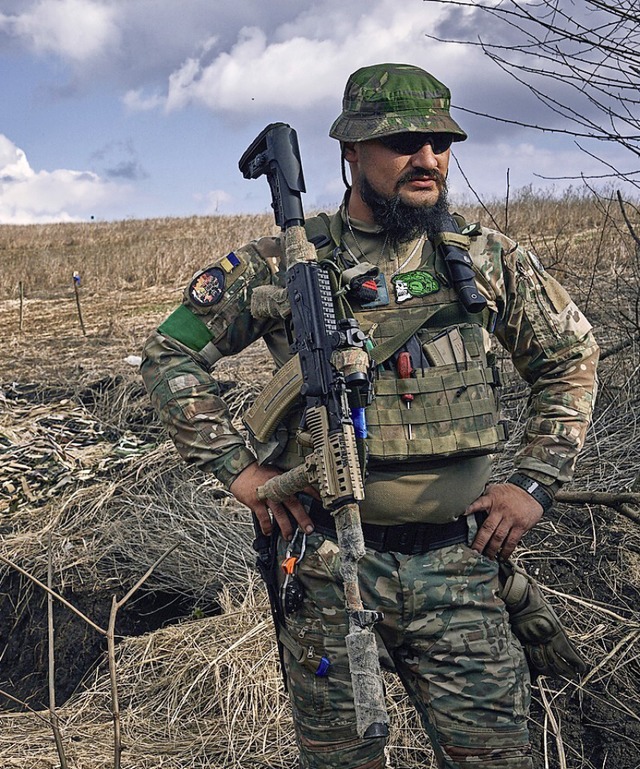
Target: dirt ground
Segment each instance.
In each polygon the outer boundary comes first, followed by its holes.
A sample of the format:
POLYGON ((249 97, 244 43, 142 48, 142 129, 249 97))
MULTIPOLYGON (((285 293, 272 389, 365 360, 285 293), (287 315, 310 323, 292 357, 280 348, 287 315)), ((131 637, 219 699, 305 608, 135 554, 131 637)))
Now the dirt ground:
MULTIPOLYGON (((52 299, 30 299, 24 304, 21 330, 19 301, 0 301, 0 320, 3 342, 0 352, 0 457, 16 464, 0 474, 0 531, 5 542, 20 539, 19 553, 30 533, 27 522, 54 505, 64 503, 66 490, 81 486, 90 492, 94 480, 122 482, 136 460, 164 443, 164 435, 152 415, 138 378, 135 359, 146 335, 180 301, 180 290, 150 287, 142 292, 121 292, 80 297, 86 336, 82 331, 72 290, 52 299), (52 442, 49 454, 45 449, 47 431, 52 442)), ((528 535, 519 558, 540 580, 592 670, 579 682, 545 679, 535 688, 532 722, 537 768, 604 769, 637 769, 640 765, 640 654, 640 525, 606 507, 559 505, 539 527, 528 535)), ((0 688, 39 709, 46 700, 46 600, 25 578, 5 569, 0 596, 0 688)), ((622 460, 607 450, 630 422, 621 399, 611 390, 602 402, 592 438, 594 448, 578 471, 576 487, 599 488, 622 467, 622 460)), ((103 643, 78 622, 63 616, 57 638, 59 699, 65 699, 103 649, 103 643)), ((194 600, 176 604, 176 596, 152 590, 122 616, 118 633, 133 635, 201 611, 194 600)), ((239 383, 244 398, 270 370, 261 347, 239 360, 225 363, 222 376, 239 383)), ((66 595, 104 623, 112 594, 123 589, 114 577, 113 584, 79 586, 70 580, 66 595)), ((507 404, 515 417, 524 403, 519 385, 507 389, 507 404)), ((637 470, 637 434, 633 431, 630 465, 621 475, 631 483, 637 470)), ((4 709, 20 707, 9 700, 1 703, 4 709)))

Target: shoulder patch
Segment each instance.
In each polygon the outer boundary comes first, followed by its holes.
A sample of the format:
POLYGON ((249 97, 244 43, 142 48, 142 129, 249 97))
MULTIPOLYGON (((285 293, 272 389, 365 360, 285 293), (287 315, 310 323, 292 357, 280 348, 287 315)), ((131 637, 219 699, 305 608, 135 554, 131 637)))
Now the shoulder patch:
POLYGON ((473 223, 467 224, 461 229, 461 234, 465 235, 469 237, 473 238, 477 237, 482 234, 482 230, 481 225, 477 222, 473 223))
POLYGON ((219 264, 226 273, 231 273, 234 269, 240 265, 240 260, 236 254, 231 252, 226 256, 220 260, 219 264))
POLYGON ((217 304, 230 284, 243 273, 246 266, 245 262, 232 251, 213 265, 196 274, 192 280, 187 290, 188 299, 199 307, 207 307, 217 304))
POLYGON ((189 285, 188 292, 189 297, 197 306, 206 307, 213 305, 219 302, 224 293, 226 280, 225 273, 221 267, 210 267, 196 276, 189 285))

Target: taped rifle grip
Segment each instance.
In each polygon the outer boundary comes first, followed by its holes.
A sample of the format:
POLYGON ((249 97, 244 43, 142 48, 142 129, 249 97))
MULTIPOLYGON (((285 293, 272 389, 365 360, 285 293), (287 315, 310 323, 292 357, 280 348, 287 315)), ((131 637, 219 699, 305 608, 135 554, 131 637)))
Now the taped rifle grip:
POLYGON ((372 626, 383 618, 382 613, 364 610, 358 582, 358 562, 366 553, 358 504, 347 504, 334 513, 337 537, 341 555, 341 571, 345 596, 345 606, 349 620, 349 632, 345 637, 354 696, 357 732, 361 738, 387 737, 389 717, 386 710, 384 690, 376 638, 372 626))
POLYGON ((280 475, 273 477, 263 485, 256 489, 257 498, 263 501, 269 499, 281 502, 302 490, 309 484, 307 469, 305 465, 300 465, 280 475))
POLYGON ((297 263, 318 261, 315 248, 308 240, 304 227, 299 225, 295 225, 287 228, 284 235, 285 241, 285 249, 287 269, 297 263))
POLYGON ((360 737, 386 737, 388 733, 388 715, 386 709, 385 698, 381 675, 378 649, 375 636, 371 628, 361 629, 350 623, 350 632, 345 638, 349 659, 356 714, 356 728, 360 737))

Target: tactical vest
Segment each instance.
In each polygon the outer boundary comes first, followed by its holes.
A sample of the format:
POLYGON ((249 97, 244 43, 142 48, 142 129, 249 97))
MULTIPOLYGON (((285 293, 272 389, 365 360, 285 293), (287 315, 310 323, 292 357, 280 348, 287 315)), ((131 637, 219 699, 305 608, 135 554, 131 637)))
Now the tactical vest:
MULTIPOLYGON (((389 295, 389 304, 362 305, 350 300, 349 309, 374 344, 371 355, 376 364, 373 402, 366 408, 368 462, 425 461, 450 457, 474 456, 498 452, 507 436, 504 424, 500 420, 498 372, 493 354, 487 352, 491 315, 488 311, 475 315, 467 313, 450 286, 444 263, 440 263, 438 252, 424 248, 419 270, 426 275, 426 284, 416 288, 406 301, 397 304, 393 297, 404 289, 394 289, 404 275, 384 276, 389 295), (406 336, 413 337, 411 350, 414 373, 407 378, 400 379, 393 361, 406 336), (416 340, 424 357, 420 356, 416 340)), ((299 464, 307 450, 297 445, 295 433, 302 411, 295 407, 277 428, 269 443, 253 442, 259 460, 272 462, 284 470, 299 464)), ((318 244, 318 261, 328 259, 339 241, 336 230, 342 224, 339 212, 334 218, 316 217, 305 223, 309 239, 318 244)), ((407 279, 420 281, 414 269, 407 279)), ((335 270, 336 259, 329 261, 335 270)))

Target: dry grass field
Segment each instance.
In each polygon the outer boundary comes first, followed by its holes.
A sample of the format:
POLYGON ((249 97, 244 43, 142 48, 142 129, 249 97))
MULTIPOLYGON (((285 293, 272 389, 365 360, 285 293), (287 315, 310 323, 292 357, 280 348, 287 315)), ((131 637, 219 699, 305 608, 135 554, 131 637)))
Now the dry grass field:
MULTIPOLYGON (((252 570, 251 525, 247 515, 214 480, 184 469, 151 411, 134 363, 146 336, 180 300, 183 286, 196 269, 248 239, 273 231, 272 218, 268 215, 0 227, 0 557, 0 766, 23 769, 52 769, 60 765, 48 713, 49 646, 46 593, 5 560, 46 583, 48 571, 54 588, 99 626, 106 629, 113 596, 122 597, 171 546, 178 544, 116 616, 116 662, 122 730, 122 766, 128 769, 240 769, 295 766, 290 717, 281 684, 265 595, 252 570), (79 296, 85 333, 80 326, 72 272, 81 273, 79 296)), ((519 548, 518 559, 537 575, 591 668, 581 681, 541 679, 536 687, 532 723, 537 769, 634 769, 640 766, 640 522, 605 506, 559 504, 519 548)), ((640 254, 616 204, 578 192, 548 200, 527 189, 514 196, 506 213, 506 230, 538 254, 586 310, 605 354, 600 370, 600 395, 595 419, 572 489, 614 492, 639 490, 640 410, 640 254)), ((55 689, 62 742, 70 769, 106 769, 114 766, 110 684, 103 635, 56 601, 54 609, 55 689)), ((432 757, 399 685, 388 677, 388 701, 393 723, 388 762, 398 769, 433 766, 432 757)), ((217 367, 237 421, 272 371, 261 344, 217 367)), ((514 423, 513 437, 495 472, 504 473, 518 439, 517 420, 526 405, 526 391, 504 360, 505 410, 514 423)), ((468 219, 492 224, 486 211, 462 208, 468 219)), ((498 225, 505 228, 504 203, 488 205, 498 225)), ((640 233, 639 212, 630 205, 628 215, 640 233)))

